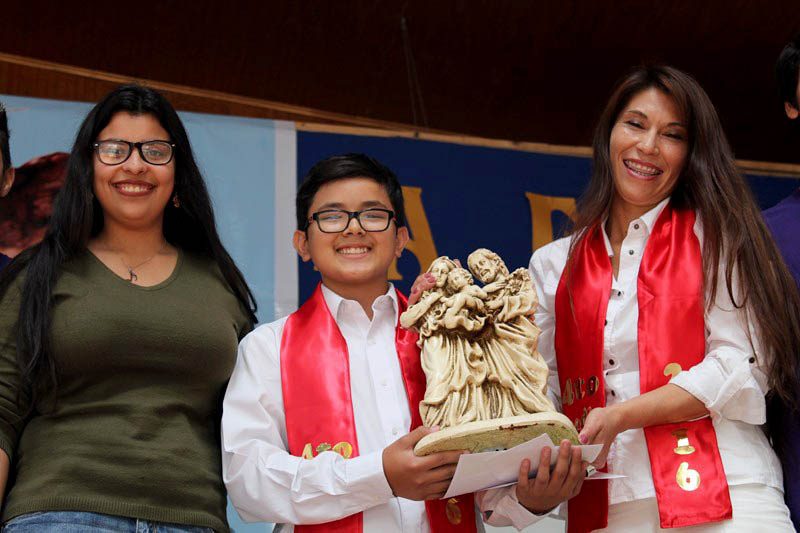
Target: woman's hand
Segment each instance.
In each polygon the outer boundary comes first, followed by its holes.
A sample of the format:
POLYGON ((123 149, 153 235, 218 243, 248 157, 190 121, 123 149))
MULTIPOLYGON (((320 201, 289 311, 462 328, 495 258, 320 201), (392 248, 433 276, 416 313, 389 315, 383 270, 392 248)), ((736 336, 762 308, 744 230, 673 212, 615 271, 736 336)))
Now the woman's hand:
POLYGON ((418 302, 421 296, 424 291, 433 288, 436 284, 436 279, 434 275, 428 272, 426 272, 419 275, 414 282, 411 289, 408 299, 408 307, 412 306, 418 302))
POLYGON ((647 427, 696 419, 708 415, 708 411, 703 403, 681 387, 670 383, 626 401, 603 408, 594 408, 589 412, 578 438, 582 444, 603 444, 603 449, 592 464, 599 467, 605 464, 610 446, 617 434, 630 429, 647 427))
MULTIPOLYGON (((410 307, 418 302, 423 292, 432 288, 436 285, 436 278, 431 272, 424 272, 418 276, 412 286, 408 299, 408 306, 410 307)), ((452 261, 460 268, 461 268, 460 260, 456 259, 452 261)))
POLYGON ((534 514, 542 514, 549 511, 561 503, 575 496, 580 492, 586 473, 586 465, 581 460, 581 451, 579 446, 572 446, 568 439, 560 443, 556 465, 550 472, 551 451, 549 447, 544 448, 541 453, 536 477, 532 479, 528 478, 531 464, 529 459, 523 460, 520 466, 516 491, 517 498, 520 504, 534 514))
POLYGON ((597 407, 592 409, 588 414, 582 430, 579 435, 579 441, 583 444, 602 444, 603 447, 600 453, 592 464, 598 468, 605 465, 610 446, 618 434, 626 429, 623 425, 623 420, 619 407, 619 405, 603 408, 597 407))

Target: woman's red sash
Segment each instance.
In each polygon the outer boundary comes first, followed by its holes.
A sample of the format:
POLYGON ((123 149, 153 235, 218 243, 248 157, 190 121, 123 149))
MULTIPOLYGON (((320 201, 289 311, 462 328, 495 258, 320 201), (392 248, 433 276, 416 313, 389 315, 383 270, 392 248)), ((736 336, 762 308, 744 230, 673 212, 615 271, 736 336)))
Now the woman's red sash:
MULTIPOLYGON (((346 342, 328 308, 319 285, 311 298, 297 311, 288 318, 283 329, 280 352, 282 388, 289 453, 309 459, 321 452, 330 450, 338 452, 346 458, 358 456, 359 452, 352 405, 348 351, 346 342)), ((398 324, 396 328, 396 347, 411 412, 411 430, 422 425, 418 404, 423 400, 426 383, 421 365, 416 333, 404 329, 398 324)), ((425 501, 427 515, 432 533, 471 532, 476 531, 473 495, 465 495, 457 499, 425 501)), ((297 533, 316 532, 361 533, 363 526, 362 512, 325 524, 296 526, 297 533)), ((398 291, 399 316, 407 307, 407 299, 398 291)))
MULTIPOLYGON (((700 243, 694 232, 695 212, 673 209, 668 204, 658 218, 646 246, 638 276, 638 339, 641 394, 666 385, 673 375, 702 361, 705 355, 705 339, 703 273, 700 243)), ((578 242, 558 286, 555 305, 556 319, 555 344, 564 413, 580 428, 591 408, 605 407, 603 368, 604 326, 612 283, 612 268, 600 225, 589 229, 585 237, 578 242)), ((699 420, 644 428, 662 528, 682 527, 730 519, 732 512, 728 487, 711 419, 707 417, 699 420)), ((568 532, 581 533, 606 527, 608 520, 608 481, 592 481, 584 485, 580 494, 569 502, 568 532)))

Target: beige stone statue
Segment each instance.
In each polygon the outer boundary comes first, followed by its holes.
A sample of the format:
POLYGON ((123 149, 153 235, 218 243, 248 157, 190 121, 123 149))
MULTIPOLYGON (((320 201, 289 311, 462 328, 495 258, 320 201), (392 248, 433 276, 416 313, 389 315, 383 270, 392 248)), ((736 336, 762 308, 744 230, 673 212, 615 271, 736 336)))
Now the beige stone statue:
POLYGON ((425 426, 438 426, 443 430, 425 437, 414 449, 418 455, 453 449, 468 449, 472 452, 508 448, 547 432, 556 444, 565 437, 577 443, 577 431, 566 417, 556 412, 547 395, 547 365, 536 350, 539 331, 529 317, 537 306, 537 299, 527 269, 519 269, 511 273, 498 255, 486 249, 478 249, 468 257, 469 272, 447 257, 438 257, 427 270, 436 278, 435 286, 422 294, 420 300, 400 317, 402 327, 418 331, 427 386, 420 410, 425 426), (484 285, 480 287, 473 283, 473 275, 484 285))

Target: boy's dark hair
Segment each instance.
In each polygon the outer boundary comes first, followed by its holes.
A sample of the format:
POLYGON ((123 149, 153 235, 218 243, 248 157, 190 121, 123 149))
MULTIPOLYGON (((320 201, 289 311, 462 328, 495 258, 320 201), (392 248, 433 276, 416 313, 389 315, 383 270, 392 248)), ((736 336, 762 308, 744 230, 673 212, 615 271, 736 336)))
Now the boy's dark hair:
POLYGON ((3 173, 11 167, 10 148, 9 144, 10 134, 8 127, 6 110, 2 103, 0 103, 0 153, 2 156, 2 171, 3 173))
POLYGON ((346 178, 365 177, 375 181, 384 187, 389 197, 395 216, 396 227, 405 227, 406 219, 402 189, 397 177, 391 170, 373 158, 363 154, 351 153, 327 158, 316 163, 306 175, 297 192, 296 203, 297 228, 302 231, 306 231, 309 225, 308 218, 308 211, 318 190, 327 183, 346 178))
POLYGON ((797 95, 798 83, 800 79, 800 33, 798 33, 784 48, 780 54, 775 68, 779 91, 783 102, 788 103, 797 109, 800 109, 800 103, 797 95))

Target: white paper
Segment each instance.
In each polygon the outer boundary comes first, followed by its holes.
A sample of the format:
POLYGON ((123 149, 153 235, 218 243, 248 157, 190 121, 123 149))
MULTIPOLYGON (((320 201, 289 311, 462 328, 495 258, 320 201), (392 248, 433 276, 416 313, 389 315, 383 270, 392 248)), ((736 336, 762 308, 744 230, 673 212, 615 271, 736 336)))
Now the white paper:
MULTIPOLYGON (((518 478, 519 466, 523 459, 531 460, 531 474, 535 474, 538 467, 540 454, 544 448, 549 446, 553 452, 551 456, 551 466, 557 462, 558 449, 547 434, 543 434, 538 437, 508 450, 467 454, 460 456, 455 473, 444 499, 459 495, 515 483, 518 478)), ((593 462, 602 449, 602 445, 581 445, 582 461, 593 462)), ((596 473, 590 479, 601 479, 596 475, 601 474, 605 476, 623 477, 604 473, 596 473)))

